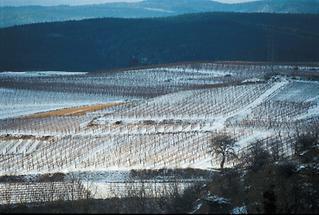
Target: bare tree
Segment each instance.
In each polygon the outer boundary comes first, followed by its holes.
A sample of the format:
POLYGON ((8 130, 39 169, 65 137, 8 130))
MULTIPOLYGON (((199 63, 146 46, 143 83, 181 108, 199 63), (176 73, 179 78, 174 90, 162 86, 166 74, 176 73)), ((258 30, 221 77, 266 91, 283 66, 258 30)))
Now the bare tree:
POLYGON ((250 148, 249 149, 250 151, 246 158, 243 157, 240 159, 245 160, 247 167, 254 171, 258 171, 260 169, 264 166, 268 164, 271 160, 271 155, 269 151, 266 147, 265 149, 265 144, 264 140, 258 140, 250 144, 250 148))
POLYGON ((213 157, 218 158, 216 159, 220 160, 220 169, 223 171, 225 162, 230 159, 237 158, 237 156, 235 152, 235 147, 237 147, 235 139, 229 135, 225 133, 223 133, 215 136, 211 139, 210 148, 210 150, 209 150, 213 157))
POLYGON ((300 134, 297 135, 295 145, 294 143, 295 156, 303 162, 312 162, 314 158, 316 158, 318 154, 319 135, 317 130, 312 131, 311 128, 310 128, 308 132, 300 134))

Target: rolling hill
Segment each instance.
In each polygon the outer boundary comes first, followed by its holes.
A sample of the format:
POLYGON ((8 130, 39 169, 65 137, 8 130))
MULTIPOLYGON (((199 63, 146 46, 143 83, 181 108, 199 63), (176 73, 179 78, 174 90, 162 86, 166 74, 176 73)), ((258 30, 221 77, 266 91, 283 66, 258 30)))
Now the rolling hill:
MULTIPOLYGON (((62 21, 71 20, 77 20, 91 18, 113 17, 126 18, 138 18, 155 17, 172 16, 189 13, 208 12, 247 12, 252 13, 256 12, 261 13, 310 13, 315 14, 319 13, 319 0, 265 0, 245 3, 233 4, 225 4, 209 0, 181 0, 177 1, 165 0, 146 0, 141 2, 129 3, 114 3, 74 6, 61 5, 55 6, 21 6, 17 7, 7 6, 0 7, 0 27, 6 27, 16 25, 44 22, 62 21)), ((7 5, 3 3, 2 5, 7 5)))
POLYGON ((193 14, 162 18, 127 19, 109 18, 25 25, 21 26, 0 29, 0 39, 1 43, 0 56, 0 71, 47 70, 78 71, 92 71, 143 65, 168 63, 182 61, 216 61, 221 60, 306 62, 319 60, 319 50, 314 47, 319 47, 319 29, 314 27, 319 25, 319 15, 265 14, 219 13, 204 13, 202 14, 193 14))

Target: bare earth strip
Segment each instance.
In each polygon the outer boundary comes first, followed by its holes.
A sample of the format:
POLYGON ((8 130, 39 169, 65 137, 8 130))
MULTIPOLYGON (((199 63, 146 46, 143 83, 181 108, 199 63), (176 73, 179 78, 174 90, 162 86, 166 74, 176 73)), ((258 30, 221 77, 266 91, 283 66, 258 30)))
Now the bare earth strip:
POLYGON ((36 113, 25 117, 23 118, 44 118, 51 117, 56 116, 54 117, 61 116, 78 116, 83 115, 88 112, 93 112, 116 106, 124 104, 123 102, 110 102, 110 103, 91 105, 81 106, 77 107, 65 108, 51 111, 45 112, 36 113))

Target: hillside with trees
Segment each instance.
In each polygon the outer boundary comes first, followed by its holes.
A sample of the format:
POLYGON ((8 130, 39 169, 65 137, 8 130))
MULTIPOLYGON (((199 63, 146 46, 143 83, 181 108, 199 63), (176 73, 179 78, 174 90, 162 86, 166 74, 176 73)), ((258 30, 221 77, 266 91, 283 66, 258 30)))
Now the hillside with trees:
MULTIPOLYGON (((201 214, 258 214, 262 213, 269 214, 280 214, 284 213, 301 214, 317 214, 319 210, 318 204, 319 194, 318 184, 319 180, 318 173, 318 131, 314 129, 307 133, 300 134, 293 148, 293 156, 288 158, 279 155, 274 150, 270 152, 260 147, 261 142, 251 143, 252 150, 243 156, 237 156, 238 165, 215 172, 207 183, 199 183, 187 188, 183 194, 178 193, 177 184, 171 184, 173 191, 168 196, 160 198, 150 198, 145 196, 146 191, 142 186, 134 193, 131 186, 124 191, 133 193, 132 197, 122 198, 115 197, 103 200, 93 199, 92 194, 88 193, 84 198, 76 201, 55 201, 43 203, 25 204, 20 203, 13 206, 0 206, 0 211, 6 213, 112 213, 143 213, 173 214, 178 213, 201 214)), ((132 173, 147 176, 151 174, 159 175, 163 171, 173 172, 175 175, 184 171, 162 169, 151 171, 132 171, 132 173)), ((55 181, 64 174, 56 174, 51 177, 41 177, 49 181, 55 181)), ((187 169, 183 172, 189 175, 201 172, 200 170, 187 169)), ((217 142, 221 145, 226 142, 219 137, 217 142)), ((8 179, 12 180, 13 177, 2 177, 0 180, 8 179)))
POLYGON ((319 29, 314 27, 319 25, 319 15, 264 14, 216 13, 204 13, 162 18, 134 19, 126 19, 110 18, 38 24, 34 24, 0 29, 0 39, 1 43, 0 56, 0 71, 47 70, 82 71, 94 71, 125 67, 167 63, 183 61, 216 61, 227 60, 250 61, 297 62, 319 61, 319 50, 314 47, 319 47, 319 29))
MULTIPOLYGON (((0 6, 0 12, 1 16, 0 27, 6 27, 10 26, 34 23, 59 21, 76 20, 91 18, 113 17, 124 18, 136 18, 159 17, 173 16, 190 13, 209 12, 231 12, 254 13, 277 13, 310 14, 319 14, 319 0, 263 0, 248 2, 230 4, 209 0, 180 0, 176 1, 168 0, 148 0, 133 2, 115 2, 102 4, 82 5, 73 5, 68 1, 72 5, 58 5, 58 2, 53 5, 44 6, 46 2, 40 1, 40 5, 33 5, 36 1, 31 5, 21 6, 21 3, 14 6, 14 2, 10 1, 2 0, 3 7, 0 6)), ((25 0, 23 5, 27 4, 25 0)))

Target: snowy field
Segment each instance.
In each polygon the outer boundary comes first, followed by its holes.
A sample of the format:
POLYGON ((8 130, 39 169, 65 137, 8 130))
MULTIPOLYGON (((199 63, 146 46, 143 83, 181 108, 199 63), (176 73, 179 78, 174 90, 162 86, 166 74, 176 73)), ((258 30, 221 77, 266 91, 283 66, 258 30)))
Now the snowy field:
MULTIPOLYGON (((129 170, 153 170, 165 168, 194 168, 208 170, 219 166, 219 161, 210 153, 210 146, 216 135, 226 133, 237 140, 237 154, 244 153, 258 140, 269 150, 280 138, 285 144, 279 147, 281 153, 287 156, 292 155, 292 145, 294 141, 294 130, 300 132, 319 125, 319 81, 308 79, 309 71, 314 74, 317 67, 298 67, 298 77, 293 75, 296 70, 295 66, 283 65, 278 66, 238 64, 197 64, 195 65, 180 65, 114 72, 107 74, 48 72, 0 73, 0 176, 9 175, 13 176, 34 174, 83 172, 78 195, 82 195, 83 189, 97 189, 96 199, 112 197, 111 193, 119 194, 127 186, 141 186, 141 182, 132 181, 128 176, 129 170), (101 176, 95 173, 93 178, 83 173, 87 172, 102 172, 101 176), (116 171, 116 174, 105 174, 116 171)), ((151 181, 147 181, 142 185, 159 191, 154 196, 173 184, 162 178, 151 181)), ((194 178, 181 184, 180 190, 203 179, 194 178)), ((66 187, 59 184, 42 184, 39 189, 40 194, 47 187, 66 187)), ((0 190, 8 194, 10 186, 0 182, 0 190)), ((16 193, 12 195, 32 202, 27 194, 16 193)), ((28 190, 28 184, 10 184, 17 187, 22 186, 20 190, 28 190)), ((227 159, 226 166, 233 166, 237 161, 227 159)), ((5 203, 7 196, 0 194, 0 202, 5 203)), ((58 198, 60 192, 51 198, 58 198)))

